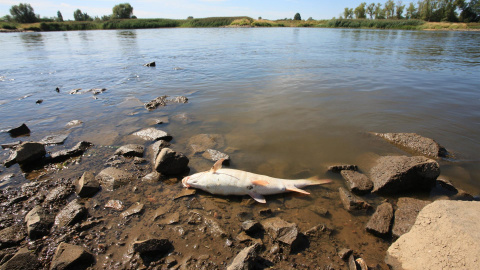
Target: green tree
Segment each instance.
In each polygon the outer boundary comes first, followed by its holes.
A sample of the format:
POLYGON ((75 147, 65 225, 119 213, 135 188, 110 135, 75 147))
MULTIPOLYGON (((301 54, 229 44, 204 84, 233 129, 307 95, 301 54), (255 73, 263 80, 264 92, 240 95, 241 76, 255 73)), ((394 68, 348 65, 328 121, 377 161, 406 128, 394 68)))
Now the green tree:
POLYGON ((124 4, 119 4, 114 6, 113 9, 113 18, 120 19, 130 19, 133 14, 133 7, 128 3, 122 3, 124 4))
POLYGON ((372 3, 368 5, 366 9, 366 13, 369 15, 370 19, 373 19, 373 15, 375 14, 375 3, 372 3))
POLYGON ((10 12, 14 20, 20 23, 33 23, 37 21, 37 17, 33 9, 30 4, 24 3, 20 3, 19 5, 15 5, 11 7, 10 12))
POLYGON ((398 19, 403 19, 403 13, 405 9, 405 5, 402 5, 402 1, 398 1, 396 5, 396 9, 395 11, 397 20, 398 19))
POLYGON ((466 2, 462 0, 457 0, 455 3, 457 7, 461 10, 460 14, 459 19, 464 22, 476 22, 480 21, 480 1, 478 0, 472 0, 467 4, 466 2))
POLYGON ((385 11, 382 7, 382 4, 381 3, 377 3, 376 7, 375 8, 375 19, 385 19, 385 11))
POLYGON ((301 20, 301 15, 298 13, 297 12, 294 16, 294 20, 301 20))
POLYGON ((365 11, 366 3, 364 2, 359 5, 359 6, 355 8, 354 13, 356 18, 359 19, 365 19, 366 17, 366 9, 365 11))
POLYGON ((389 0, 385 3, 384 8, 384 10, 387 18, 389 19, 394 17, 395 11, 395 4, 393 0, 389 0))
POLYGON ((413 3, 414 2, 410 2, 409 6, 406 11, 407 11, 406 16, 407 19, 414 19, 418 18, 417 11, 417 9, 413 3))
POLYGON ((109 15, 103 15, 100 19, 103 21, 107 21, 111 19, 111 16, 109 15))
POLYGON ((75 21, 92 21, 93 19, 86 13, 81 13, 83 12, 79 9, 78 9, 74 11, 74 17, 75 21))
POLYGON ((344 10, 344 18, 347 19, 352 19, 353 17, 353 9, 351 8, 346 7, 344 10))
POLYGON ((57 11, 57 16, 56 21, 61 22, 65 21, 64 20, 62 15, 60 11, 57 11))

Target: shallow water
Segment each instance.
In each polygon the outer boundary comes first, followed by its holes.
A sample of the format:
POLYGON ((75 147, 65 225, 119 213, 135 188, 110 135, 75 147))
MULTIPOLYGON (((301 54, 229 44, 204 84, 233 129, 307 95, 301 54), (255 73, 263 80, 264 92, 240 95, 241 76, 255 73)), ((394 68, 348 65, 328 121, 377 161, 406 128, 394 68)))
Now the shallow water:
MULTIPOLYGON (((437 32, 283 28, 265 29, 217 29, 164 29, 1 34, 0 44, 0 130, 26 123, 32 131, 30 137, 21 140, 38 140, 52 133, 70 132, 65 146, 72 146, 81 139, 96 144, 82 160, 83 164, 58 173, 67 177, 78 177, 86 169, 99 172, 116 147, 128 143, 146 143, 131 136, 134 131, 151 126, 153 118, 167 115, 170 123, 157 126, 173 135, 172 147, 189 155, 191 172, 206 170, 212 163, 192 154, 188 142, 192 136, 203 133, 224 135, 225 142, 218 150, 233 148, 231 167, 283 178, 311 175, 334 178, 335 182, 328 187, 310 188, 313 194, 309 198, 287 195, 272 199, 268 206, 282 211, 279 215, 306 230, 320 221, 335 226, 339 232, 336 238, 357 250, 361 250, 369 261, 381 262, 384 256, 368 250, 362 243, 369 243, 379 250, 389 246, 362 231, 368 216, 354 217, 340 207, 336 191, 344 183, 340 176, 326 173, 327 166, 334 163, 355 163, 366 173, 378 156, 392 154, 408 154, 381 140, 371 137, 368 132, 414 132, 434 139, 455 155, 454 160, 440 160, 442 175, 457 186, 475 195, 480 193, 480 90, 480 34, 469 32, 437 32), (169 105, 149 112, 141 104, 162 95, 189 97, 188 104, 169 105), (310 207, 323 204, 332 214, 331 218, 311 217, 310 207), (69 95, 69 90, 75 89, 108 88, 105 92, 93 98, 92 94, 69 95), (83 120, 81 127, 67 128, 65 124, 74 119, 83 120), (141 65, 155 60, 158 66, 151 68, 141 65), (35 104, 41 98, 43 103, 35 104)), ((139 185, 139 192, 152 192, 151 197, 170 197, 182 190, 178 181, 161 188, 139 185)), ((1 173, 15 173, 12 186, 36 178, 38 174, 22 175, 16 165, 1 173)), ((227 207, 211 207, 217 210, 235 214, 245 210, 240 197, 229 202, 227 207)), ((114 193, 128 204, 146 198, 145 193, 130 199, 130 188, 114 193)), ((196 196, 206 203, 216 198, 202 193, 196 196)), ((1 132, 1 143, 17 140, 1 132)), ((248 206, 249 211, 256 213, 264 206, 248 206)), ((103 202, 114 195, 98 195, 97 199, 103 202)), ((182 209, 181 203, 176 200, 171 209, 182 209)), ((150 205, 152 209, 166 202, 155 202, 150 205)), ((371 197, 370 201, 375 202, 382 198, 371 197)), ((223 226, 238 227, 237 223, 223 226)), ((48 150, 62 149, 62 145, 48 150)))

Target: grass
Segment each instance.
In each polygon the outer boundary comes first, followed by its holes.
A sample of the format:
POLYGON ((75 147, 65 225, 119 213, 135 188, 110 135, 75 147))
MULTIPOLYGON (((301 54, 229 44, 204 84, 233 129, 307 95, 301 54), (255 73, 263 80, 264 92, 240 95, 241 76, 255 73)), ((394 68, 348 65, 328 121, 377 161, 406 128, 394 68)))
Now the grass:
POLYGON ((335 19, 327 22, 325 27, 334 28, 357 28, 380 29, 394 29, 415 30, 420 29, 418 28, 426 22, 419 20, 378 20, 356 19, 335 19))

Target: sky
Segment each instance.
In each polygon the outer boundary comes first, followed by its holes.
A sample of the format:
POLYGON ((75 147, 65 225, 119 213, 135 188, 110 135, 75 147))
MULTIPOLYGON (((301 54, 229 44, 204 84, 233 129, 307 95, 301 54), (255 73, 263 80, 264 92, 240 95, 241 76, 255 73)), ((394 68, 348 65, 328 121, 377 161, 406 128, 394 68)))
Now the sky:
MULTIPOLYGON (((345 7, 355 8, 362 2, 371 3, 367 1, 339 0, 332 1, 320 0, 133 0, 129 1, 107 0, 84 0, 80 1, 74 0, 55 1, 45 0, 24 0, 20 1, 8 0, 0 0, 0 17, 10 14, 9 10, 12 6, 21 3, 27 3, 31 5, 36 13, 43 17, 56 17, 57 11, 61 11, 64 20, 73 19, 73 12, 78 9, 92 17, 107 15, 111 15, 113 6, 122 3, 130 3, 134 9, 133 14, 139 18, 161 18, 184 19, 190 16, 197 18, 225 16, 248 16, 256 19, 260 17, 273 20, 287 18, 293 18, 296 12, 301 14, 302 19, 306 19, 310 17, 314 19, 330 19, 334 17, 338 17, 342 14, 345 7)), ((371 2, 380 2, 383 4, 386 0, 377 0, 371 2)))

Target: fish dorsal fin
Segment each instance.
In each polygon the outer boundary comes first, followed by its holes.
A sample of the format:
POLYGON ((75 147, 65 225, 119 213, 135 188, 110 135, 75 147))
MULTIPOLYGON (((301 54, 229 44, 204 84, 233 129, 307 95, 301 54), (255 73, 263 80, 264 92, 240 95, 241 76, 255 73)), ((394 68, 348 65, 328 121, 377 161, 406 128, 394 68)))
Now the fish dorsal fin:
POLYGON ((296 192, 309 195, 310 193, 301 189, 294 187, 287 187, 286 190, 289 191, 296 192))
POLYGON ((222 164, 225 159, 221 159, 219 160, 214 164, 210 170, 210 171, 214 173, 218 170, 222 168, 222 164))
POLYGON ((263 196, 263 195, 256 193, 252 191, 251 190, 248 194, 256 201, 260 203, 266 203, 266 201, 264 197, 263 196))
POLYGON ((254 185, 262 186, 266 186, 270 183, 268 181, 264 180, 253 180, 250 182, 254 185))

